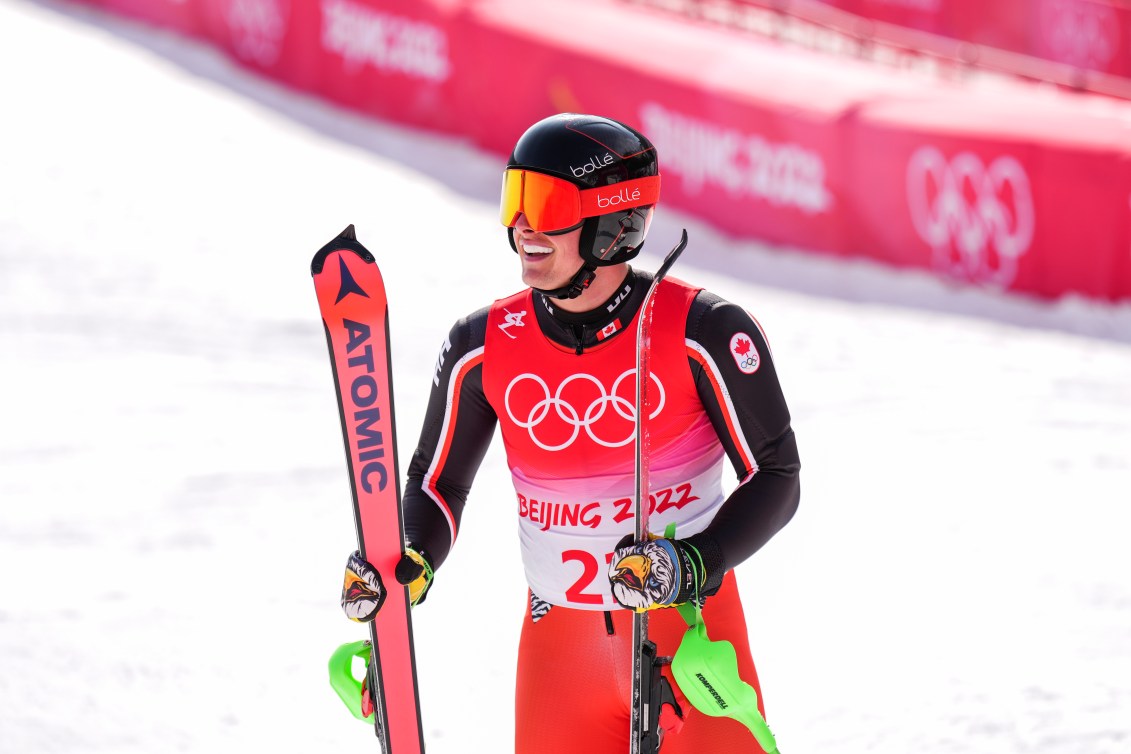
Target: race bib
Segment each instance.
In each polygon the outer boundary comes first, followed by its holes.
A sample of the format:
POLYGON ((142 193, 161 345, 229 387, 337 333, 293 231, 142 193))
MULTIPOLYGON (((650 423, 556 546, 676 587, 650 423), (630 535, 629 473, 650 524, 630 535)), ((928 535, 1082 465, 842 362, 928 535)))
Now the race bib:
MULTIPOLYGON (((516 490, 521 550, 527 581, 534 594, 552 604, 591 610, 620 609, 612 596, 607 573, 617 542, 635 530, 632 481, 623 477, 579 480, 560 480, 550 489, 513 471, 516 490), (572 488, 589 492, 589 496, 562 494, 572 488)), ((674 523, 678 537, 686 537, 706 529, 724 499, 721 488, 722 456, 720 452, 707 459, 708 467, 689 478, 685 466, 675 474, 652 471, 652 483, 650 527, 653 533, 662 536, 668 525, 674 523)))

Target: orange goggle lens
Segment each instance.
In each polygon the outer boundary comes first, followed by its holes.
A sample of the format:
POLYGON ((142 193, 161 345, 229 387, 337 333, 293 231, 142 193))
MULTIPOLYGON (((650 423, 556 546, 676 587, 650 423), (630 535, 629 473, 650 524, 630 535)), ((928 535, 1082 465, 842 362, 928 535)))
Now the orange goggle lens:
POLYGON ((591 189, 582 190, 566 180, 541 173, 515 168, 504 171, 500 219, 506 227, 514 227, 521 212, 536 232, 549 232, 571 228, 579 224, 584 218, 656 203, 659 195, 659 176, 653 176, 591 189))
POLYGON ((501 222, 508 227, 513 227, 520 213, 525 214, 528 223, 537 231, 550 231, 568 228, 578 224, 581 220, 581 208, 580 191, 576 186, 562 179, 540 173, 516 169, 508 169, 504 174, 501 214, 501 222))

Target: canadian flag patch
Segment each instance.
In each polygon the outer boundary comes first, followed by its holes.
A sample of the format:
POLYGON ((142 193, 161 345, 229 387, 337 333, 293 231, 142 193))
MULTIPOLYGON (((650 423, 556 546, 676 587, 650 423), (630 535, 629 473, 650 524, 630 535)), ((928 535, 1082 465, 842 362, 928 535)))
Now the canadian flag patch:
POLYGON ((621 327, 619 319, 615 319, 596 334, 596 338, 598 341, 602 341, 616 333, 621 327))
POLYGON ((760 365, 760 358, 751 338, 747 333, 739 332, 732 336, 730 343, 730 351, 740 371, 746 374, 751 374, 757 371, 760 365))

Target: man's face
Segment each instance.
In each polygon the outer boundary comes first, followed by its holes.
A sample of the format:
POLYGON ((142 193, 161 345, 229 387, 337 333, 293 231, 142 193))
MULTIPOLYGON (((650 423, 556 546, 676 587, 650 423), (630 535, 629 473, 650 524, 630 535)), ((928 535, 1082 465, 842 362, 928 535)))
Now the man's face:
POLYGON ((582 228, 560 235, 549 235, 537 232, 531 228, 524 215, 520 214, 512 231, 515 244, 521 261, 523 282, 530 287, 549 290, 566 286, 582 265, 578 247, 582 228))

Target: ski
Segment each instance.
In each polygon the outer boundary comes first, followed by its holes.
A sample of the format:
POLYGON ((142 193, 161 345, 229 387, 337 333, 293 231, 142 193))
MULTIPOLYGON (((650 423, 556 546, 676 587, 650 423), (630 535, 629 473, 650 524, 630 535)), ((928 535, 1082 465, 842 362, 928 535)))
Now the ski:
MULTIPOLYGON (((656 289, 687 245, 688 237, 685 229, 680 240, 668 254, 653 279, 638 315, 636 340, 637 348, 635 424, 634 508, 636 541, 645 541, 649 536, 649 471, 650 437, 647 416, 650 373, 651 322, 656 289)), ((632 697, 630 754, 658 754, 660 743, 659 718, 661 702, 660 664, 655 643, 648 639, 648 611, 634 612, 633 629, 632 697)))
POLYGON ((311 269, 330 354, 349 473, 358 543, 362 556, 377 569, 389 594, 371 626, 367 683, 376 734, 385 754, 419 754, 424 751, 408 590, 398 584, 394 572, 404 547, 399 470, 397 462, 387 300, 383 278, 373 255, 357 241, 353 224, 314 254, 311 269))

